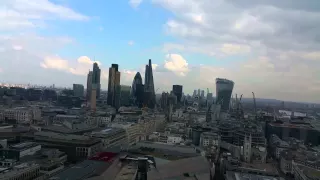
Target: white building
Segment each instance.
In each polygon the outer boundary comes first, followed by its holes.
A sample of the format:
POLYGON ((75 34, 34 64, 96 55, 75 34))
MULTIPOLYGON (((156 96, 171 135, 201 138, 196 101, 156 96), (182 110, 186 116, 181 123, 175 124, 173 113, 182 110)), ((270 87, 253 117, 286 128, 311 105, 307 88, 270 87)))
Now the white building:
POLYGON ((167 138, 167 144, 179 144, 183 142, 183 140, 181 136, 177 135, 168 135, 167 138))

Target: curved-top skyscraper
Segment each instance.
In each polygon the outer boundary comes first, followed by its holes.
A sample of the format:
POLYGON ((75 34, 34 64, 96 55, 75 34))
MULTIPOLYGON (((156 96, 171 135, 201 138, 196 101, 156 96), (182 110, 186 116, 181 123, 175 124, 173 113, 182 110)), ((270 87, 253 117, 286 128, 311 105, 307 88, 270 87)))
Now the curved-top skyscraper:
POLYGON ((216 104, 221 104, 221 111, 223 112, 227 112, 229 109, 231 97, 234 85, 234 82, 230 80, 226 79, 218 78, 216 78, 216 104))
POLYGON ((140 73, 138 72, 137 72, 133 80, 133 81, 130 94, 133 99, 135 104, 139 105, 142 104, 143 99, 144 89, 142 78, 140 73))

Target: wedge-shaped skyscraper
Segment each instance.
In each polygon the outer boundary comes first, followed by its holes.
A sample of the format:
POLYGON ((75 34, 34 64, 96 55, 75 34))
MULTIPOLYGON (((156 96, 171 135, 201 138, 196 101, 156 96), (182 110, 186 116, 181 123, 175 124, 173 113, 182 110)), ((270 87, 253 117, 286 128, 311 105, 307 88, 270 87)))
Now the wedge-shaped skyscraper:
POLYGON ((234 82, 230 80, 226 79, 218 78, 216 78, 216 104, 220 104, 221 106, 221 111, 223 112, 227 112, 229 109, 231 97, 234 85, 234 82))

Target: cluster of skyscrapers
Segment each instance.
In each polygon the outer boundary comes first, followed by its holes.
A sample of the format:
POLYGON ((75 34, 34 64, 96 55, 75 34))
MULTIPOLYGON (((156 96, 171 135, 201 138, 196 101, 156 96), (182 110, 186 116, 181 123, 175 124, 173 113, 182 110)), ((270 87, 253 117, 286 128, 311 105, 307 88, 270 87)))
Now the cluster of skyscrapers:
MULTIPOLYGON (((132 104, 145 107, 154 108, 156 103, 155 96, 155 92, 153 74, 152 65, 151 58, 146 66, 145 73, 145 83, 143 84, 142 78, 139 72, 135 75, 130 92, 130 95, 128 95, 128 99, 130 99, 132 104)), ((121 95, 122 89, 120 83, 121 74, 119 71, 119 64, 112 64, 109 70, 108 83, 107 100, 107 104, 118 109, 120 106, 121 95)), ((87 91, 86 98, 88 103, 90 103, 91 110, 95 110, 96 100, 100 98, 101 88, 101 84, 100 80, 101 74, 101 70, 96 62, 93 65, 93 70, 88 72, 87 81, 87 91)), ((127 86, 125 89, 128 90, 127 86)))
POLYGON ((152 108, 154 108, 156 103, 155 94, 154 81, 153 76, 153 72, 151 59, 149 59, 149 61, 145 69, 145 83, 143 84, 142 78, 140 73, 138 71, 134 78, 132 85, 131 92, 131 96, 134 104, 135 104, 141 107, 142 106, 152 108))

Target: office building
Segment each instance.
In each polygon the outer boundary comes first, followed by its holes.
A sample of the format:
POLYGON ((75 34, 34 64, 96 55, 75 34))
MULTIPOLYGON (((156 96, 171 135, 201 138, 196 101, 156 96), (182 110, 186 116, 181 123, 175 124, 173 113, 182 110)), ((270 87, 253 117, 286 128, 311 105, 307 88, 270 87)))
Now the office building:
POLYGON ((134 78, 132 85, 130 94, 134 104, 140 106, 138 105, 143 103, 142 102, 141 100, 143 99, 144 88, 141 75, 139 72, 137 72, 134 78))
POLYGON ((120 73, 118 70, 118 64, 112 64, 112 65, 109 69, 108 89, 107 102, 108 105, 115 107, 119 105, 120 99, 120 92, 118 92, 120 89, 120 73))
POLYGON ((204 96, 204 90, 201 90, 201 97, 203 100, 204 96))
POLYGON ((183 89, 183 86, 181 85, 173 85, 172 92, 173 90, 173 92, 177 97, 177 102, 180 103, 181 101, 183 89))
POLYGON ((99 64, 95 63, 93 64, 92 79, 92 84, 95 85, 96 89, 96 98, 99 99, 101 90, 101 85, 100 80, 101 74, 101 70, 98 65, 99 64))
POLYGON ((123 106, 129 106, 130 104, 130 95, 131 87, 129 86, 121 85, 120 96, 120 105, 123 106))
POLYGON ((80 84, 73 84, 73 95, 77 97, 83 97, 84 95, 84 86, 80 84))
POLYGON ((96 100, 97 94, 96 96, 97 91, 96 87, 93 87, 91 91, 91 96, 90 107, 91 111, 96 111, 96 100))
POLYGON ((0 168, 0 179, 3 180, 26 180, 41 179, 45 179, 45 177, 40 172, 40 165, 32 163, 24 163, 15 166, 11 168, 0 168))
POLYGON ((71 160, 77 160, 86 158, 90 157, 94 155, 101 150, 102 146, 101 140, 92 138, 86 136, 80 135, 74 135, 58 133, 49 132, 45 132, 41 131, 43 132, 37 132, 33 134, 35 135, 27 135, 23 138, 29 139, 41 145, 42 147, 53 148, 59 149, 59 150, 64 152, 68 155, 68 159, 71 160))
POLYGON ((93 72, 91 71, 90 70, 87 76, 87 85, 86 94, 86 98, 87 102, 89 102, 91 97, 91 95, 92 91, 91 93, 92 87, 92 76, 93 72))
POLYGON ((221 111, 223 112, 227 112, 229 109, 231 97, 234 85, 234 82, 230 80, 218 78, 216 80, 216 104, 220 104, 221 106, 221 111))
POLYGON ((145 105, 149 107, 150 108, 154 108, 155 106, 156 101, 155 100, 155 94, 154 81, 153 76, 152 63, 150 58, 149 61, 148 65, 146 65, 145 74, 145 79, 144 92, 145 102, 144 100, 145 105))
POLYGON ((194 90, 193 94, 192 98, 193 96, 193 98, 197 96, 197 90, 194 90))
POLYGON ((58 96, 57 95, 56 91, 52 89, 45 89, 43 92, 42 100, 47 101, 56 101, 58 96))

